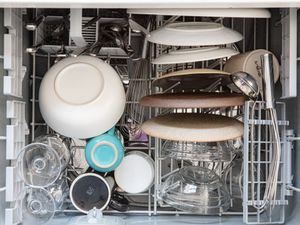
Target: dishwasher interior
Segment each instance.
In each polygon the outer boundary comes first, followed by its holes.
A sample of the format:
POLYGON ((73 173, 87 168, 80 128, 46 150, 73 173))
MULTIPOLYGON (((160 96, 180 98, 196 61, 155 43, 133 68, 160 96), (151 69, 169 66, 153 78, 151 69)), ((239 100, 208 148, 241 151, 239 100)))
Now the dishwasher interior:
MULTIPOLYGON (((124 112, 114 127, 116 136, 121 140, 125 153, 142 152, 144 158, 153 163, 153 180, 147 189, 130 193, 115 185, 112 200, 103 210, 104 217, 115 216, 119 218, 139 215, 152 217, 169 215, 180 216, 189 216, 200 223, 210 219, 210 223, 220 223, 219 218, 225 218, 232 224, 284 224, 294 208, 294 201, 298 189, 294 187, 294 169, 293 162, 296 131, 296 119, 293 113, 295 104, 289 99, 297 96, 297 9, 270 9, 263 11, 265 15, 251 16, 245 12, 245 18, 234 14, 218 16, 201 11, 198 16, 177 12, 172 15, 168 13, 157 15, 149 10, 127 9, 39 9, 5 9, 1 11, 6 29, 3 35, 4 94, 10 96, 6 104, 6 116, 9 120, 6 130, 6 158, 10 163, 6 170, 6 195, 5 224, 9 225, 22 223, 29 224, 51 222, 55 223, 55 219, 82 215, 83 210, 73 205, 68 192, 72 183, 77 177, 86 173, 94 173, 103 177, 116 177, 116 171, 97 172, 84 160, 88 138, 84 139, 60 136, 70 152, 70 161, 61 172, 58 179, 67 183, 65 189, 60 185, 64 199, 60 206, 35 220, 24 215, 28 206, 24 202, 24 194, 32 193, 35 187, 28 187, 18 175, 19 162, 18 157, 22 149, 35 141, 38 136, 58 134, 43 119, 39 103, 40 87, 44 76, 49 69, 68 58, 78 59, 83 56, 99 58, 112 67, 117 73, 125 90, 126 102, 124 112), (278 81, 275 86, 276 102, 272 111, 265 100, 266 96, 246 99, 244 103, 237 106, 199 107, 174 107, 149 107, 141 104, 142 97, 159 93, 168 94, 189 93, 188 89, 180 89, 181 82, 171 82, 161 86, 153 84, 168 74, 189 71, 217 70, 226 72, 226 64, 233 56, 209 57, 207 53, 203 59, 188 60, 178 63, 159 63, 158 59, 162 60, 164 55, 175 56, 185 51, 191 51, 196 46, 204 49, 208 47, 234 50, 236 55, 263 49, 272 52, 273 63, 279 62, 278 81), (143 123, 159 116, 166 117, 172 114, 183 114, 225 116, 243 122, 243 135, 234 139, 215 142, 201 142, 186 140, 168 140, 147 135, 141 128, 143 123), (199 23, 220 24, 239 33, 242 38, 234 43, 217 44, 207 47, 207 44, 194 44, 181 46, 162 44, 149 39, 153 31, 177 23, 194 24, 199 23), (180 193, 197 193, 188 198, 180 193), (276 190, 270 199, 266 199, 266 193, 271 193, 276 190), (191 185, 187 182, 188 178, 193 180, 191 185), (196 207, 197 201, 202 203, 196 207), (213 189, 213 184, 219 187, 213 189)), ((201 89, 193 89, 191 93, 235 93, 228 85, 223 85, 220 78, 201 89)), ((261 62, 255 61, 258 74, 264 72, 261 62)), ((69 82, 69 86, 79 86, 78 94, 83 84, 69 82)), ((172 135, 177 132, 175 128, 170 133, 166 132, 161 136, 172 135)), ((39 207, 39 205, 31 205, 31 213, 39 207)), ((173 37, 168 36, 165 43, 172 42, 173 37)), ((118 105, 117 100, 112 99, 110 105, 118 105)), ((229 135, 236 130, 228 130, 223 133, 229 135)), ((94 208, 89 216, 100 212, 94 208)), ((185 136, 184 130, 178 136, 185 136)), ((60 112, 59 107, 52 111, 60 112)), ((102 114, 101 107, 97 113, 102 114)), ((49 203, 49 199, 43 201, 49 203)))

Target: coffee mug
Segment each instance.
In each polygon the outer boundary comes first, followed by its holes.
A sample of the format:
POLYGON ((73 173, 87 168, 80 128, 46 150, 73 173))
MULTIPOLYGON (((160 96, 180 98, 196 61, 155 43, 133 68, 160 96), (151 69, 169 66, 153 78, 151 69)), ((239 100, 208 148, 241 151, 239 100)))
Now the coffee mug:
POLYGON ((95 137, 88 141, 85 150, 85 156, 87 161, 91 168, 99 172, 108 172, 112 171, 117 168, 120 164, 124 156, 124 149, 122 144, 120 140, 117 136, 114 127, 107 132, 99 136, 95 137))
POLYGON ((70 198, 72 203, 76 209, 82 212, 87 214, 91 210, 94 208, 98 209, 102 211, 107 207, 110 201, 112 189, 114 185, 114 181, 112 177, 107 177, 105 178, 97 174, 93 173, 86 173, 77 177, 72 183, 70 189, 70 198))

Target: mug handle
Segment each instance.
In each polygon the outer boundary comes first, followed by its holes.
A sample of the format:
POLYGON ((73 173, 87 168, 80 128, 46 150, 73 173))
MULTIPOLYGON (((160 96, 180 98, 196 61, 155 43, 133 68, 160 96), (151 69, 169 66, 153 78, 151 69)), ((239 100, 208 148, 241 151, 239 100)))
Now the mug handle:
POLYGON ((111 129, 107 131, 107 134, 114 136, 115 136, 115 127, 112 127, 111 129))

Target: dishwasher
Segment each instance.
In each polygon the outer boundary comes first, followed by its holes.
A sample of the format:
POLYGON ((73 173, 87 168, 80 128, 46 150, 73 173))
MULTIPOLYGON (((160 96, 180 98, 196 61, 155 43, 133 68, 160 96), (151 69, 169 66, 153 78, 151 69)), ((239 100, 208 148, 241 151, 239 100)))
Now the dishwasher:
POLYGON ((1 67, 0 90, 0 144, 1 148, 0 171, 0 224, 10 225, 25 224, 112 224, 232 224, 299 224, 300 196, 298 138, 300 102, 297 97, 299 88, 298 69, 298 3, 294 1, 249 2, 245 1, 184 2, 132 1, 5 1, 0 1, 0 61, 1 67))

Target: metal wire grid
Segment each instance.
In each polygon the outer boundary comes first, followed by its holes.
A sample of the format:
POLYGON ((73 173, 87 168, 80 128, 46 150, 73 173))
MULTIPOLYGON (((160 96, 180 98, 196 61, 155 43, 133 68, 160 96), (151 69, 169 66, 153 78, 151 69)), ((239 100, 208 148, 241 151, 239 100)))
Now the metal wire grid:
MULTIPOLYGON (((37 90, 39 86, 42 76, 38 76, 36 73, 37 57, 47 58, 47 66, 48 70, 52 66, 53 58, 57 58, 56 54, 52 54, 58 49, 56 45, 50 46, 47 47, 53 49, 53 53, 43 54, 32 53, 32 75, 30 76, 31 80, 31 119, 30 126, 31 142, 40 134, 36 134, 36 129, 41 126, 46 128, 46 133, 55 132, 43 122, 37 122, 36 115, 38 101, 37 90)), ((123 193, 130 201, 132 206, 127 212, 123 212, 123 214, 137 214, 152 215, 153 209, 153 192, 154 188, 152 187, 147 192, 143 193, 135 194, 123 193)), ((92 42, 97 39, 97 28, 94 26, 87 30, 83 30, 83 35, 87 40, 88 42, 92 42)), ((139 150, 149 154, 151 157, 153 150, 149 141, 148 146, 124 146, 126 151, 135 150, 139 150)), ((64 207, 57 212, 70 213, 79 212, 72 206, 71 201, 67 199, 64 207)), ((68 172, 73 172, 82 173, 81 169, 75 167, 71 165, 64 173, 65 177, 68 172)), ((41 39, 41 32, 39 28, 34 34, 34 45, 38 43, 41 39)), ((79 146, 73 145, 70 150, 74 154, 75 151, 84 151, 84 146, 79 146)), ((113 210, 109 209, 104 211, 105 214, 120 213, 120 212, 113 210)), ((138 101, 127 101, 125 105, 138 105, 138 101)), ((144 82, 148 84, 150 79, 146 78, 144 79, 139 79, 139 82, 144 82)), ((91 18, 83 18, 82 26, 83 25, 91 18)), ((124 75, 123 71, 118 71, 121 77, 124 75)), ((127 74, 126 78, 130 83, 131 79, 127 74)), ((118 59, 118 56, 112 56, 111 59, 118 59)), ((121 127, 127 124, 118 123, 121 127)), ((114 65, 117 66, 124 67, 124 63, 120 65, 114 65)), ((144 67, 149 65, 143 64, 144 67)), ((124 57, 120 57, 121 59, 125 59, 124 57)), ((100 55, 97 57, 102 58, 100 55)), ((128 71, 128 69, 122 68, 128 71)))
POLYGON ((280 166, 277 188, 277 193, 275 201, 272 203, 276 206, 267 207, 263 209, 257 209, 252 206, 259 204, 263 201, 263 196, 269 173, 269 167, 273 154, 272 143, 275 142, 270 131, 272 125, 265 108, 265 102, 256 102, 255 106, 253 109, 254 102, 249 101, 245 103, 244 124, 244 158, 243 187, 244 191, 243 196, 243 210, 244 222, 248 224, 283 224, 285 217, 284 206, 288 203, 285 199, 285 189, 284 174, 286 174, 284 162, 284 153, 287 147, 286 134, 286 128, 288 124, 286 120, 286 113, 285 104, 281 102, 276 104, 278 116, 278 123, 280 131, 281 143, 282 148, 280 166), (250 194, 252 190, 250 185, 254 183, 254 191, 255 195, 253 200, 250 194), (257 172, 253 179, 251 176, 251 170, 254 168, 257 172), (253 126, 253 135, 254 139, 251 141, 251 128, 253 126), (254 147, 254 154, 250 151, 252 143, 254 147), (253 165, 251 160, 253 155, 254 156, 253 165), (252 110, 254 110, 254 114, 252 114, 252 110), (255 114, 254 118, 251 117, 255 114))
MULTIPOLYGON (((159 202, 157 197, 163 180, 170 175, 175 172, 180 168, 186 165, 186 161, 182 160, 178 161, 174 159, 165 158, 161 156, 162 140, 155 138, 152 142, 155 144, 155 175, 156 173, 154 189, 154 215, 159 214, 191 214, 189 213, 176 210, 161 202, 159 202), (169 163, 169 171, 162 174, 162 166, 167 163, 169 163)), ((166 73, 178 70, 189 69, 197 67, 203 68, 208 67, 214 68, 216 67, 223 68, 223 61, 219 60, 211 64, 207 61, 196 65, 196 63, 188 63, 172 65, 155 65, 153 68, 153 76, 152 78, 159 77, 166 73)), ((232 211, 224 212, 220 211, 219 215, 243 215, 245 218, 245 213, 248 216, 258 217, 259 213, 250 209, 246 213, 242 206, 236 211, 232 211)), ((169 52, 171 50, 175 50, 175 47, 160 45, 153 45, 155 46, 152 52, 152 57, 154 58, 169 52)), ((200 166, 218 169, 218 174, 222 174, 222 172, 227 165, 223 163, 218 163, 198 162, 199 167, 200 166)), ((242 27, 241 31, 243 36, 246 37, 246 19, 235 19, 231 18, 231 28, 235 29, 236 21, 242 23, 242 27)), ((167 19, 162 16, 157 16, 156 27, 159 27, 177 19, 175 16, 167 19)), ((257 48, 257 35, 256 31, 257 19, 253 19, 253 44, 251 49, 253 50, 257 48)), ((263 43, 266 49, 268 49, 269 43, 268 44, 269 34, 269 20, 265 18, 265 43, 263 43)), ((234 190, 232 178, 232 168, 229 168, 228 175, 229 191, 232 196, 234 190)), ((173 111, 173 113, 180 112, 193 112, 200 113, 202 109, 177 109, 173 111)), ((215 113, 230 116, 235 116, 241 111, 236 111, 232 110, 229 114, 221 110, 215 113)), ((154 109, 154 115, 170 113, 170 110, 154 109)), ((242 46, 241 51, 243 52, 247 51, 246 46, 246 42, 249 41, 244 39, 241 45, 242 46)), ((246 187, 240 187, 241 191, 247 193, 246 187)), ((249 130, 245 128, 245 135, 249 136, 249 130)), ((154 92, 161 92, 160 88, 155 88, 154 92)), ((216 22, 220 22, 223 23, 223 18, 216 22)), ((185 17, 181 17, 182 21, 185 21, 185 17)), ((233 206, 233 199, 230 204, 233 206)), ((172 87, 168 91, 172 92, 172 87)), ((234 159, 234 155, 232 155, 232 160, 234 159)), ((245 170, 242 173, 244 177, 245 170)), ((247 223, 250 222, 243 220, 247 223)))

